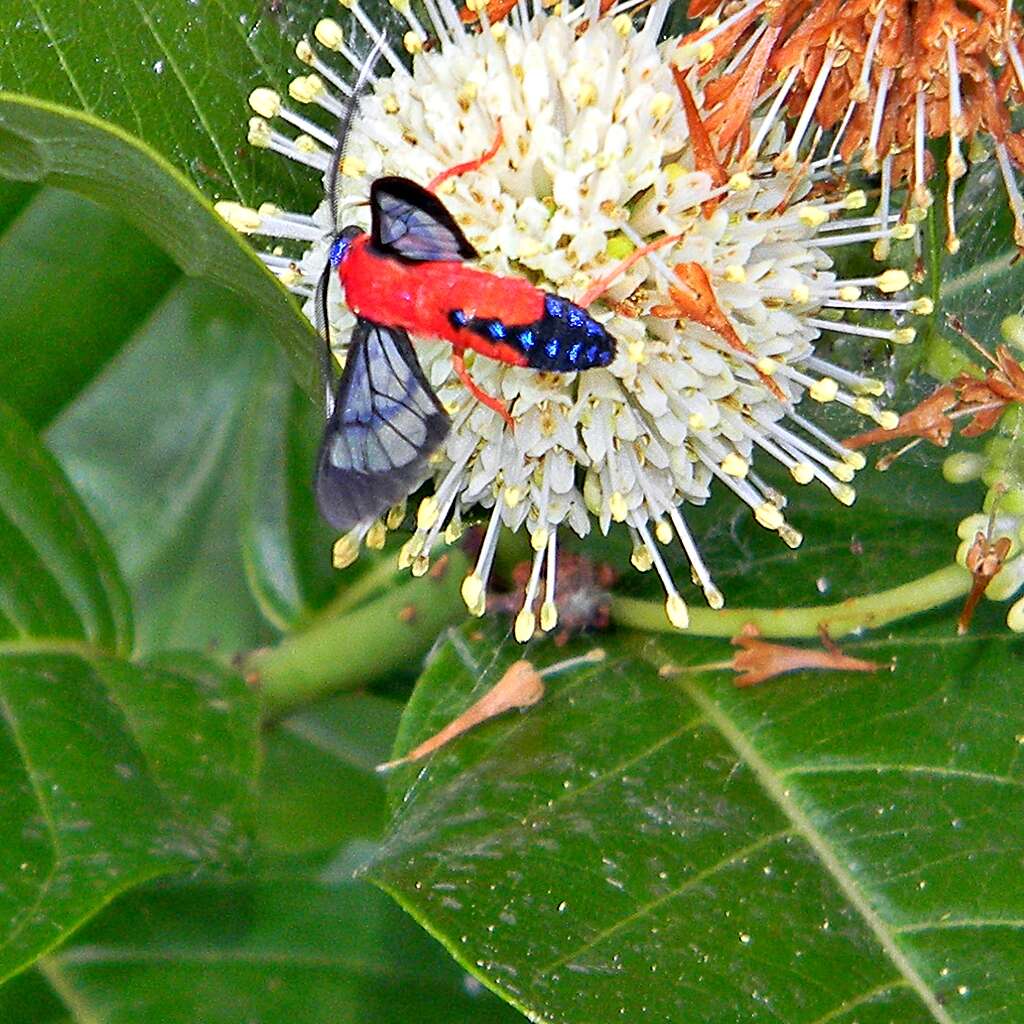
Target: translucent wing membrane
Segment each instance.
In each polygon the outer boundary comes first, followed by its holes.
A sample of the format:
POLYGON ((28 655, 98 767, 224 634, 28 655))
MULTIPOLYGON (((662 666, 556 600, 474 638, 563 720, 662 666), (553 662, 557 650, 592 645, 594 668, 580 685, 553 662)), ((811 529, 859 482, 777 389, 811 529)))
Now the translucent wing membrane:
POLYGON ((427 477, 427 461, 447 435, 451 422, 425 377, 405 330, 385 327, 360 318, 353 332, 346 362, 326 427, 317 465, 316 490, 320 511, 336 530, 346 531, 375 519, 414 490, 427 477))
POLYGON ((458 261, 477 258, 478 254, 465 237, 452 216, 438 198, 418 185, 402 177, 392 176, 377 179, 371 187, 372 239, 374 246, 382 253, 413 261, 458 261))

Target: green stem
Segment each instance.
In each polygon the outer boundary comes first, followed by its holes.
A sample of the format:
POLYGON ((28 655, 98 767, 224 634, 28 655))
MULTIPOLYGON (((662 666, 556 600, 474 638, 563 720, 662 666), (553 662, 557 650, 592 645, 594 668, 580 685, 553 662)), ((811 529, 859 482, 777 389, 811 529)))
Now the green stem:
MULTIPOLYGON (((733 637, 748 623, 755 624, 765 637, 794 638, 816 636, 821 625, 835 638, 866 628, 875 628, 964 596, 970 589, 972 576, 964 569, 955 563, 898 587, 833 604, 798 608, 738 608, 716 611, 705 608, 691 608, 687 633, 700 636, 733 637)), ((663 603, 624 597, 612 597, 612 618, 617 624, 651 632, 678 632, 667 620, 663 603)))
POLYGON ((260 688, 264 697, 266 719, 278 718, 295 707, 338 691, 351 690, 403 667, 415 667, 445 627, 464 618, 466 612, 460 596, 460 584, 466 570, 465 557, 453 548, 444 562, 439 558, 428 575, 392 588, 379 597, 343 615, 320 615, 300 632, 284 639, 278 646, 252 652, 245 661, 244 671, 260 688))

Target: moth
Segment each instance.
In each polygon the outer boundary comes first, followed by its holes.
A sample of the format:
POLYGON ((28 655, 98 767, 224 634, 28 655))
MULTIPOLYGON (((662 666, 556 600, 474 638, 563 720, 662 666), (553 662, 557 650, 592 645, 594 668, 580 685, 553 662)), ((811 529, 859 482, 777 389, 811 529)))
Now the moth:
MULTIPOLYGON (((326 422, 316 470, 315 491, 321 515, 341 532, 369 523, 414 491, 428 474, 428 461, 450 431, 450 418, 422 372, 410 335, 450 342, 454 371, 475 398, 513 423, 505 404, 478 387, 465 368, 466 350, 509 364, 549 372, 576 372, 609 365, 616 354, 616 341, 584 308, 558 295, 542 291, 524 278, 493 274, 468 265, 479 256, 435 191, 447 178, 475 169, 494 156, 502 144, 500 126, 493 147, 478 159, 447 169, 425 187, 401 176, 380 177, 372 183, 369 198, 371 225, 369 233, 350 225, 337 229, 318 289, 318 314, 325 347, 323 358, 326 398, 326 422), (329 275, 336 273, 346 304, 357 317, 340 378, 331 353, 327 309, 329 275)), ((340 129, 328 179, 328 196, 338 225, 336 193, 338 169, 362 82, 368 73, 365 65, 340 129)))

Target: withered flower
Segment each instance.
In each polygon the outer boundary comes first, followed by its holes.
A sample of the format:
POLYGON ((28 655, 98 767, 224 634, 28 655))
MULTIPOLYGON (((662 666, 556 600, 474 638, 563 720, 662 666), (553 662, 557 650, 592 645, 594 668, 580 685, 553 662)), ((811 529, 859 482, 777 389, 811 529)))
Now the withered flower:
MULTIPOLYGON (((929 184, 934 170, 928 139, 948 138, 947 247, 951 253, 959 248, 953 206, 955 185, 973 162, 994 149, 1015 221, 1015 242, 1024 247, 1024 203, 1014 172, 1024 167, 1024 136, 1011 128, 1011 111, 1024 97, 1024 61, 1019 47, 1024 26, 1010 4, 984 0, 730 0, 723 5, 708 0, 691 0, 690 15, 705 17, 701 27, 682 41, 676 59, 684 66, 698 64, 705 83, 705 108, 713 111, 709 123, 720 145, 751 162, 785 115, 797 119, 775 160, 779 167, 794 166, 813 124, 832 135, 831 147, 818 166, 858 160, 868 172, 881 171, 883 213, 887 214, 891 189, 904 183, 911 189, 910 219, 921 216, 932 200, 929 184)), ((821 137, 811 140, 812 157, 821 137)))

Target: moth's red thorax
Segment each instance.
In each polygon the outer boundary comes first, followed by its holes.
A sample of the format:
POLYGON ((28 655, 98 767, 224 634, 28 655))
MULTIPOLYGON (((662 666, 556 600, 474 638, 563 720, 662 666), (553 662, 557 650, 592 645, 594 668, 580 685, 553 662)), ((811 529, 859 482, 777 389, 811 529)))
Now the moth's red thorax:
POLYGON ((458 349, 470 349, 514 365, 528 365, 526 355, 509 345, 488 342, 477 334, 452 324, 448 316, 455 310, 463 310, 469 317, 496 318, 510 325, 532 324, 544 315, 544 294, 523 278, 500 276, 473 269, 462 263, 442 261, 407 262, 374 253, 368 234, 355 238, 338 269, 348 307, 356 314, 386 326, 401 327, 413 334, 446 340, 458 349))

